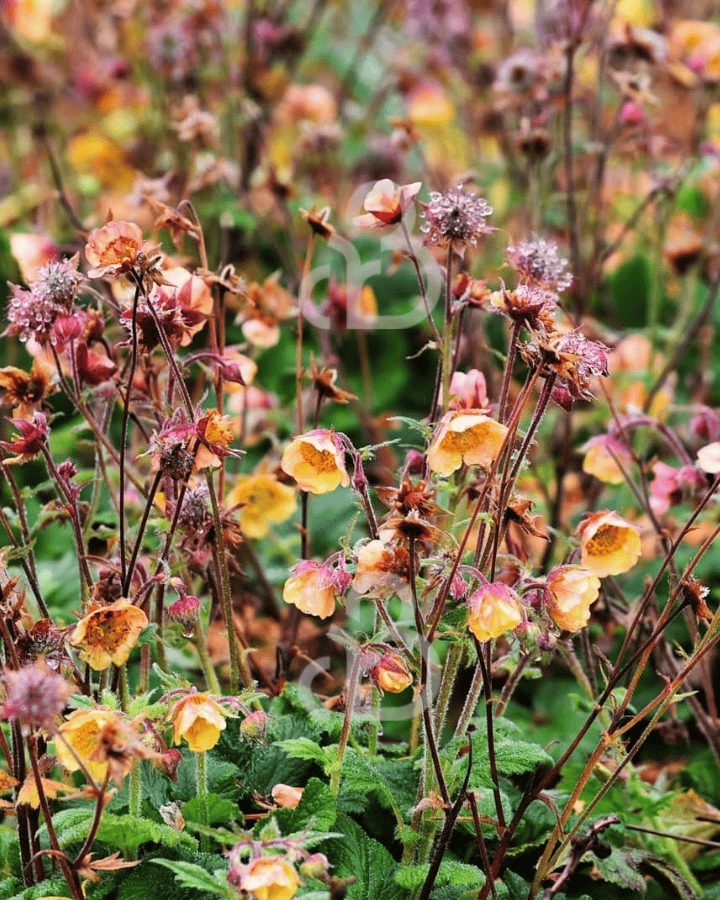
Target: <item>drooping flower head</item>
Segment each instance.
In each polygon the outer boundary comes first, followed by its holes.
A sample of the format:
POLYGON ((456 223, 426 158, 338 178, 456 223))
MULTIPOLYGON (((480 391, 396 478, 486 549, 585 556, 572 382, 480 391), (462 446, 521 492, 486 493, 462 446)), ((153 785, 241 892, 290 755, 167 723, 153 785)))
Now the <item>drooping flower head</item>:
POLYGON ((586 452, 582 467, 583 471, 590 475, 607 484, 617 485, 625 482, 624 468, 626 472, 631 468, 633 460, 627 445, 611 435, 600 435, 589 440, 582 449, 586 452))
POLYGON ((472 409, 476 410, 488 408, 489 403, 486 380, 484 374, 476 369, 472 369, 465 373, 458 371, 454 372, 451 379, 449 390, 451 407, 459 409, 472 409))
POLYGON ((520 601, 516 593, 502 582, 489 583, 485 582, 468 600, 469 611, 468 620, 468 627, 478 641, 485 641, 496 638, 517 627, 523 620, 523 616, 520 601))
POLYGON ((291 486, 281 483, 273 474, 266 472, 257 472, 253 474, 239 477, 226 497, 227 508, 240 505, 239 519, 241 528, 246 537, 255 539, 264 537, 270 529, 272 523, 281 523, 292 515, 296 507, 296 492, 291 486))
POLYGON ((350 579, 349 573, 341 569, 334 569, 327 565, 305 560, 292 568, 293 575, 286 581, 283 591, 283 598, 286 603, 294 605, 302 612, 322 618, 328 618, 334 613, 336 601, 347 589, 350 579))
POLYGON ((278 856, 262 856, 253 858, 249 863, 240 863, 239 856, 234 851, 231 855, 230 869, 227 877, 229 882, 243 897, 251 893, 256 900, 290 900, 296 894, 299 884, 299 880, 296 870, 285 858, 278 856))
POLYGON ((480 410, 469 409, 451 412, 441 420, 440 427, 432 441, 427 452, 428 465, 432 471, 449 476, 463 465, 478 465, 486 468, 492 465, 504 442, 507 431, 506 426, 493 419, 480 410))
POLYGON ((386 530, 381 530, 379 539, 372 540, 362 545, 357 551, 357 560, 356 573, 352 582, 352 587, 355 592, 369 598, 385 599, 396 595, 407 601, 412 596, 409 581, 409 555, 406 546, 402 543, 386 540, 388 534, 386 530))
POLYGON ((600 587, 600 579, 596 574, 580 566, 558 566, 548 574, 546 582, 546 600, 548 612, 559 629, 573 632, 578 631, 586 625, 590 614, 590 608, 599 595, 600 587))
POLYGON ((316 494, 328 493, 340 485, 346 487, 351 483, 346 469, 344 449, 340 437, 331 431, 320 429, 304 434, 294 439, 284 451, 281 461, 281 468, 289 475, 295 479, 302 490, 316 494))
POLYGON ((94 756, 99 746, 100 734, 107 725, 120 726, 121 718, 117 712, 103 707, 75 710, 59 728, 56 740, 56 753, 59 763, 72 772, 82 768, 76 757, 80 758, 96 781, 103 781, 108 769, 108 759, 100 760, 94 756))
POLYGON ((493 209, 487 202, 472 191, 466 191, 462 185, 458 185, 445 193, 434 191, 430 193, 430 202, 423 205, 425 221, 420 230, 426 235, 425 243, 441 247, 453 244, 459 252, 465 245, 476 246, 480 237, 494 230, 485 220, 493 213, 493 209))
POLYGON ((200 752, 208 750, 215 746, 220 737, 221 732, 226 728, 226 719, 223 709, 215 699, 208 693, 191 693, 184 697, 175 704, 172 710, 172 715, 174 734, 174 743, 178 744, 184 738, 192 752, 200 752))
POLYGON ((603 511, 588 515, 577 529, 580 536, 582 565, 600 577, 622 574, 633 567, 641 555, 641 543, 639 529, 613 511, 603 511))
POLYGON ((70 638, 70 643, 79 648, 80 658, 96 671, 106 670, 112 664, 119 666, 126 662, 141 632, 148 624, 148 619, 144 612, 124 597, 107 606, 95 606, 77 624, 70 638))
POLYGON ((51 380, 51 373, 36 357, 33 361, 32 367, 29 373, 14 366, 7 366, 0 368, 0 390, 4 391, 3 405, 13 407, 13 417, 30 421, 45 399, 56 390, 51 380))
POLYGON ((400 693, 410 686, 413 682, 412 674, 405 660, 399 653, 393 651, 384 654, 370 672, 370 676, 376 686, 381 692, 400 693))

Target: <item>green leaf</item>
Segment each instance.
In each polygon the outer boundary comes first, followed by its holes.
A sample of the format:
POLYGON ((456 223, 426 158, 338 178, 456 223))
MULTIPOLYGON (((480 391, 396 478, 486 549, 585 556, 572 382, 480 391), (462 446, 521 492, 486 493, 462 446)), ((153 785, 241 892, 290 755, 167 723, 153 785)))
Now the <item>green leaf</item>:
MULTIPOLYGON (((363 757, 351 748, 347 749, 344 759, 339 802, 345 809, 360 812, 366 807, 368 794, 375 794, 383 807, 392 811, 396 821, 396 828, 402 828, 404 821, 403 814, 397 803, 395 786, 388 783, 385 773, 382 769, 382 760, 376 759, 371 761, 363 757)), ((415 792, 414 787, 416 780, 412 772, 412 764, 406 765, 396 760, 385 764, 388 771, 400 769, 411 786, 412 797, 409 804, 413 805, 415 792)))
POLYGON ((598 875, 604 880, 627 889, 645 893, 645 878, 639 870, 638 862, 629 851, 613 846, 610 855, 602 859, 593 853, 586 854, 582 859, 586 860, 591 859, 598 875))
POLYGON ((429 869, 429 863, 414 865, 407 865, 399 867, 395 873, 394 877, 397 884, 409 890, 414 890, 421 887, 426 880, 429 869))
POLYGON ((529 892, 530 886, 522 877, 511 871, 506 870, 503 877, 503 881, 508 891, 508 900, 527 900, 529 892))
MULTIPOLYGON (((227 823, 241 816, 236 803, 211 792, 207 797, 207 824, 211 825, 227 823)), ((194 797, 182 806, 182 815, 188 821, 199 823, 201 821, 200 802, 199 797, 194 797)))
MULTIPOLYGON (((496 722, 497 732, 495 736, 495 760, 498 774, 508 776, 532 771, 540 764, 551 764, 552 760, 542 746, 521 739, 522 732, 520 728, 507 720, 503 719, 496 722)), ((493 787, 490 766, 487 737, 485 733, 479 731, 473 735, 473 766, 470 781, 470 787, 484 786, 493 787)), ((465 742, 453 741, 449 748, 453 755, 452 773, 454 783, 458 783, 464 776, 467 764, 467 756, 458 756, 458 752, 465 742)))
POLYGON ((180 860, 153 859, 153 863, 164 866, 172 871, 177 882, 183 886, 196 890, 207 891, 222 896, 229 896, 226 886, 225 872, 221 868, 212 874, 200 866, 192 863, 180 860))
POLYGON ((69 890, 67 883, 64 878, 47 880, 2 899, 5 900, 42 900, 48 896, 71 897, 72 895, 69 890))
POLYGON ((294 809, 280 809, 276 811, 275 816, 281 831, 285 835, 290 835, 311 828, 316 831, 322 832, 330 830, 336 820, 337 814, 336 800, 328 785, 316 778, 311 778, 305 788, 298 806, 294 809))
POLYGON ((651 854, 647 854, 642 851, 635 850, 631 852, 636 861, 638 868, 643 874, 652 878, 661 886, 667 897, 675 897, 679 900, 699 900, 696 892, 677 869, 658 856, 651 854))
POLYGON ((385 847, 371 838, 351 819, 343 818, 335 824, 335 829, 344 835, 342 839, 332 841, 332 848, 328 855, 334 867, 333 875, 338 878, 356 878, 355 882, 348 887, 347 900, 405 900, 405 892, 393 881, 397 865, 385 847))
POLYGON ((277 742, 274 745, 284 750, 291 758, 310 760, 317 762, 324 766, 326 759, 326 754, 324 748, 320 747, 317 743, 306 737, 300 737, 277 742))
MULTIPOLYGON (((119 849, 125 856, 128 850, 134 850, 144 843, 157 843, 169 848, 184 846, 194 850, 198 844, 191 835, 177 831, 169 826, 142 818, 126 815, 115 815, 105 810, 97 834, 98 841, 119 849)), ((87 837, 94 814, 93 810, 73 808, 60 811, 54 815, 53 821, 61 846, 79 843, 87 837)))

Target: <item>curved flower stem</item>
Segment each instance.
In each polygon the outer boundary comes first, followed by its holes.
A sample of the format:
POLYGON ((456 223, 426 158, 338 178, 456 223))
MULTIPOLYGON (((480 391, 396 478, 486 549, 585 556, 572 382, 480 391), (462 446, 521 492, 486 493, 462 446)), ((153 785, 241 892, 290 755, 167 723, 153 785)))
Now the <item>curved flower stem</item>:
POLYGON ((453 642, 449 647, 443 670, 442 677, 435 709, 434 727, 437 734, 441 734, 444 726, 457 675, 465 652, 465 645, 460 642, 453 642))
POLYGON ((445 292, 444 322, 442 375, 442 411, 447 413, 449 405, 449 391, 453 358, 452 323, 452 295, 451 291, 452 277, 453 241, 451 241, 448 248, 448 253, 446 277, 445 292))
POLYGON ((482 669, 479 663, 476 666, 468 693, 455 729, 454 736, 456 738, 460 737, 464 734, 476 708, 483 686, 482 669))
MULTIPOLYGON (((142 796, 141 783, 140 760, 136 760, 129 774, 130 781, 129 788, 128 812, 131 818, 138 819, 141 813, 141 800, 142 796)), ((128 859, 133 860, 137 858, 137 848, 128 848, 128 859)))
POLYGON ((298 435, 304 432, 304 416, 302 398, 303 365, 302 360, 303 351, 304 305, 306 298, 304 294, 304 286, 309 273, 313 255, 316 235, 311 230, 301 277, 298 303, 297 326, 296 361, 296 394, 298 435))
POLYGON ((431 686, 429 660, 428 656, 429 644, 424 631, 424 624, 420 610, 417 592, 415 564, 415 538, 413 534, 408 539, 408 567, 414 614, 420 649, 421 661, 420 688, 420 697, 425 730, 426 746, 430 753, 437 782, 443 801, 449 805, 450 799, 440 760, 431 712, 431 686))
POLYGON ((494 727, 491 668, 492 662, 492 641, 487 641, 484 646, 475 638, 474 638, 479 665, 481 670, 485 697, 487 739, 488 743, 488 756, 495 803, 498 820, 501 830, 505 829, 506 825, 500 792, 494 741, 494 727))
POLYGON ((330 786, 335 798, 338 795, 341 777, 343 759, 350 735, 352 714, 354 710, 356 693, 359 682, 362 662, 362 653, 357 653, 354 658, 352 666, 346 683, 345 700, 345 709, 343 725, 338 746, 337 768, 332 772, 330 786))
POLYGON ((75 900, 83 900, 84 896, 77 874, 70 862, 61 849, 59 843, 52 820, 52 816, 44 789, 37 756, 37 735, 28 735, 27 742, 28 752, 41 808, 45 821, 50 843, 58 858, 65 878, 75 900))
POLYGON ((421 296, 430 327, 433 333, 434 338, 439 349, 443 346, 443 340, 432 316, 432 311, 430 308, 424 280, 420 269, 419 262, 412 246, 412 242, 404 221, 401 217, 400 224, 408 246, 408 255, 414 267, 421 296))
POLYGON ((69 517, 77 550, 80 575, 81 598, 83 602, 87 596, 88 589, 92 587, 93 583, 86 556, 77 502, 68 494, 63 485, 63 480, 60 475, 47 445, 43 445, 41 449, 48 469, 55 482, 56 488, 64 501, 69 517))
MULTIPOLYGON (((107 451, 115 464, 119 469, 121 456, 108 436, 96 420, 92 413, 80 396, 73 389, 68 382, 62 370, 62 365, 55 346, 51 344, 50 347, 54 357, 57 375, 65 393, 90 427, 94 435, 107 451)), ((145 488, 142 481, 137 475, 126 468, 125 476, 139 492, 143 493, 145 488)))
POLYGON ((110 777, 110 770, 108 766, 103 782, 98 792, 94 816, 88 835, 82 847, 73 862, 74 869, 81 865, 87 855, 90 851, 97 835, 101 820, 102 812, 105 806, 105 797, 110 777))
MULTIPOLYGON (((196 783, 198 802, 199 824, 207 828, 209 824, 208 791, 207 780, 207 768, 206 751, 200 751, 195 754, 196 760, 196 783)), ((200 834, 200 851, 206 853, 209 851, 209 836, 201 831, 200 834)))
POLYGON ((205 633, 200 618, 195 621, 194 634, 195 645, 202 668, 205 675, 208 690, 213 694, 218 696, 222 694, 221 688, 215 670, 208 653, 205 633))
POLYGON ((142 277, 138 274, 134 279, 136 283, 131 314, 131 351, 127 374, 127 385, 123 405, 121 428, 119 471, 119 491, 118 495, 119 507, 119 528, 121 579, 124 588, 127 579, 125 501, 125 471, 126 451, 131 397, 137 362, 138 343, 137 326, 137 311, 142 282, 142 277))
POLYGON ((517 352, 519 336, 522 328, 522 322, 518 320, 513 322, 509 343, 507 357, 498 406, 498 421, 504 424, 507 408, 507 403, 510 384, 512 380, 512 373, 517 352))
MULTIPOLYGON (((233 605, 229 575, 226 558, 226 550, 220 512, 212 474, 206 471, 206 478, 213 515, 215 538, 215 554, 220 582, 219 588, 227 632, 229 645, 231 682, 232 689, 236 690, 241 680, 241 675, 238 650, 234 624, 233 605)), ((242 671, 242 682, 245 687, 249 687, 252 682, 248 672, 242 671)))
MULTIPOLYGON (((136 564, 145 530, 153 504, 155 496, 160 484, 163 474, 161 470, 158 470, 152 483, 143 513, 138 532, 129 563, 128 563, 122 588, 123 596, 128 596, 136 564)), ((124 492, 120 491, 120 497, 122 498, 124 492)))

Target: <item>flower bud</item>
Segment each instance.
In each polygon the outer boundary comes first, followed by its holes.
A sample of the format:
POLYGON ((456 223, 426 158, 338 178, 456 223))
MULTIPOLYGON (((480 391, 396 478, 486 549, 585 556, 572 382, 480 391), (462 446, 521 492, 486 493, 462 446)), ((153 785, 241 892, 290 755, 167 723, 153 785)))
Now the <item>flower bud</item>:
POLYGON ((271 792, 272 798, 276 805, 280 807, 293 809, 297 807, 302 797, 304 789, 281 783, 278 783, 273 787, 271 792))
POLYGON ((240 724, 240 733, 242 737, 248 740, 259 743, 264 741, 267 728, 267 714, 260 709, 249 714, 240 724))
POLYGON ((370 673, 374 683, 381 692, 400 693, 413 683, 412 675, 403 658, 398 653, 389 653, 382 657, 370 673))

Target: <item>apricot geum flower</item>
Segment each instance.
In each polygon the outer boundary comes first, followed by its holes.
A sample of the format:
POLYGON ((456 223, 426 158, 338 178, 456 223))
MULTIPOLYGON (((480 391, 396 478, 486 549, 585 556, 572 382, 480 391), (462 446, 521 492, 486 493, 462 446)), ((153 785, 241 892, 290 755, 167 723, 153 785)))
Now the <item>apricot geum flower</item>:
POLYGON ((493 419, 480 410, 470 409, 450 412, 443 418, 427 452, 427 462, 432 471, 448 476, 464 465, 478 465, 489 469, 502 448, 507 432, 507 427, 493 419))
POLYGON ((479 641, 485 641, 496 638, 517 627, 523 620, 521 603, 516 593, 502 582, 486 583, 480 586, 467 601, 470 611, 468 617, 468 628, 479 641))
POLYGON ((625 444, 610 435, 601 435, 588 440, 582 449, 586 452, 582 467, 584 472, 607 484, 618 485, 624 483, 625 479, 623 467, 627 473, 632 465, 632 455, 625 444))
POLYGON ((226 502, 227 507, 240 506, 239 519, 241 529, 246 537, 255 539, 264 537, 270 529, 271 523, 281 523, 292 515, 296 507, 296 497, 294 488, 280 482, 273 474, 266 472, 257 473, 239 477, 227 495, 226 502))
POLYGON ((107 606, 91 605, 88 612, 76 625, 70 639, 72 645, 78 647, 80 658, 96 671, 106 670, 112 664, 119 666, 125 663, 140 634, 148 626, 148 619, 144 612, 124 597, 107 606))
POLYGON ((85 249, 85 256, 91 267, 87 275, 92 278, 113 277, 127 274, 134 269, 146 268, 150 255, 156 247, 144 241, 141 229, 134 223, 122 221, 110 221, 105 225, 93 230, 88 237, 85 249))
POLYGON ((119 713, 104 707, 90 709, 80 709, 75 711, 60 725, 56 739, 56 755, 59 763, 71 772, 81 769, 81 762, 96 781, 102 782, 106 775, 109 763, 107 759, 100 759, 94 756, 99 746, 101 733, 107 725, 118 726, 122 720, 119 713))
POLYGON ((368 598, 385 599, 396 595, 405 600, 410 600, 411 590, 409 582, 409 556, 407 548, 399 543, 385 540, 388 531, 382 530, 380 538, 369 541, 361 546, 356 552, 356 573, 352 582, 352 587, 355 592, 368 598))
POLYGON ((407 664, 401 655, 395 652, 388 652, 381 657, 369 673, 373 682, 381 692, 400 693, 413 683, 413 677, 407 664))
POLYGON ((293 866, 281 856, 262 856, 256 857, 246 864, 238 862, 231 866, 228 876, 228 882, 244 896, 250 893, 258 900, 291 900, 297 891, 299 884, 299 878, 293 866))
POLYGON ((547 609, 554 623, 563 631, 577 632, 587 624, 590 614, 590 608, 597 598, 600 590, 600 579, 596 574, 580 566, 557 566, 548 574, 546 582, 546 601, 547 609))
POLYGON ((389 179, 382 179, 375 184, 364 200, 365 214, 355 217, 354 224, 360 227, 379 229, 387 228, 398 224, 407 210, 413 203, 415 197, 422 186, 421 182, 396 187, 393 181, 389 179))
POLYGON ((351 577, 344 569, 333 569, 328 565, 306 560, 293 567, 293 575, 286 581, 283 591, 283 598, 286 603, 294 605, 302 612, 322 618, 328 618, 334 613, 336 600, 344 593, 349 584, 351 577))
POLYGON ((641 542, 638 528, 614 512, 604 511, 592 514, 585 518, 578 528, 580 539, 582 565, 600 577, 622 574, 633 567, 641 555, 641 542))
POLYGON ((202 752, 214 747, 226 725, 225 711, 209 693, 204 693, 190 693, 175 703, 171 712, 174 733, 173 740, 177 744, 184 738, 192 752, 202 752))
POLYGON ((340 436, 328 430, 319 429, 308 432, 294 439, 284 451, 280 465, 287 474, 294 478, 302 490, 315 494, 329 493, 340 485, 346 487, 351 483, 346 469, 344 448, 340 436))

